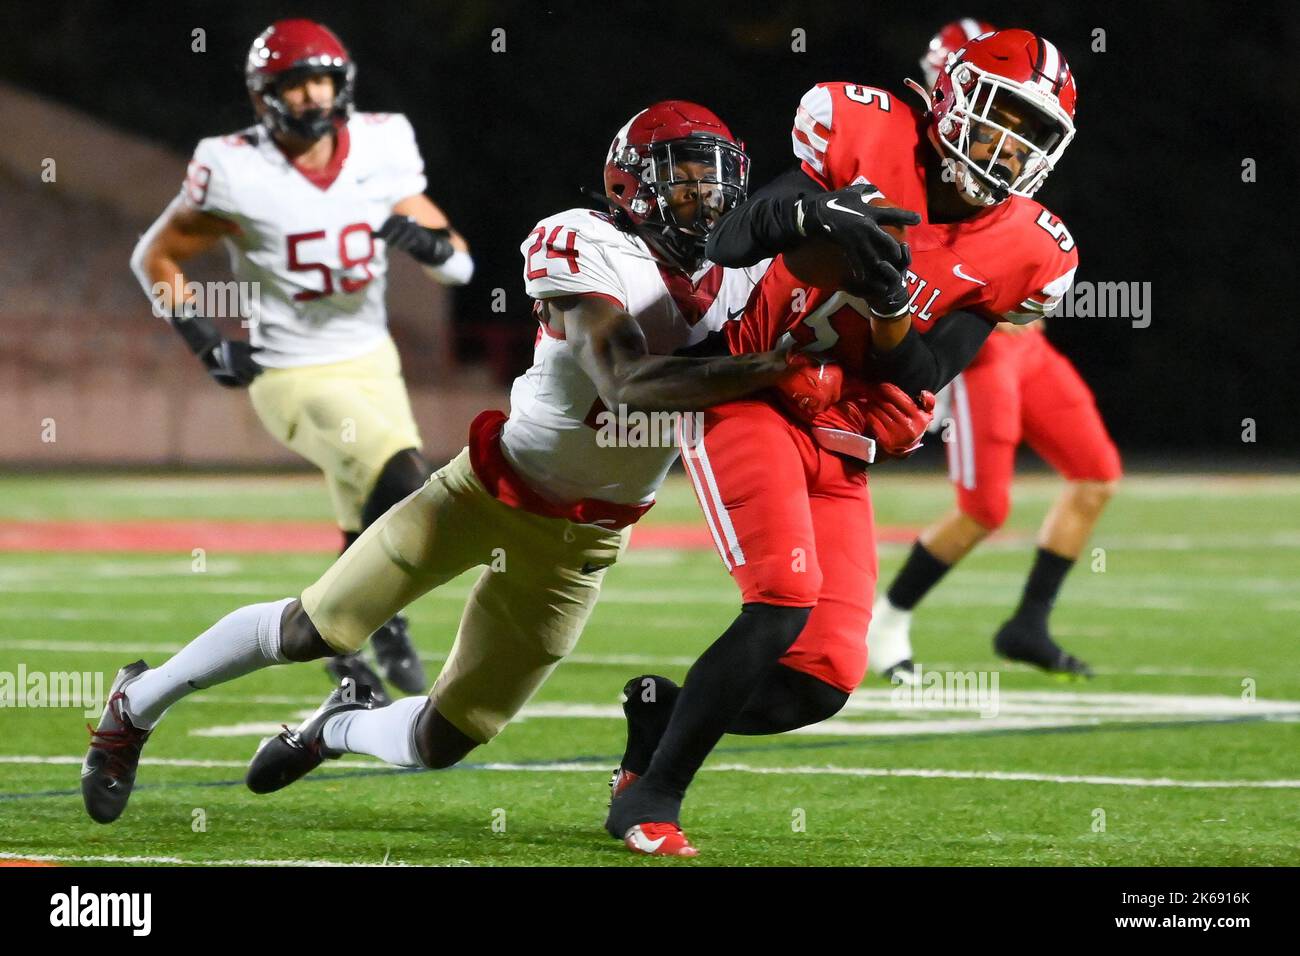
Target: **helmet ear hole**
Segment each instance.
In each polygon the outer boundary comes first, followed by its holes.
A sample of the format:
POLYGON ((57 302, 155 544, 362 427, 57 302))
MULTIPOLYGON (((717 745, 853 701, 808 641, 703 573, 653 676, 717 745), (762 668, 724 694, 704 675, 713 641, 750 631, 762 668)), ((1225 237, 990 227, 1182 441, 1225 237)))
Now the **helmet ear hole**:
POLYGON ((621 183, 616 183, 611 187, 611 191, 617 196, 622 197, 625 191, 625 185, 621 183))

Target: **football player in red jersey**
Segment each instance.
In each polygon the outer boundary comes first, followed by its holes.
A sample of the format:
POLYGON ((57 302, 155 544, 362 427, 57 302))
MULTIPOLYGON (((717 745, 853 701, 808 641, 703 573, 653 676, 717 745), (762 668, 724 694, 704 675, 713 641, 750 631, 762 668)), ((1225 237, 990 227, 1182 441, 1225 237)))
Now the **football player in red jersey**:
MULTIPOLYGON (((953 565, 1006 520, 1016 447, 1023 440, 1066 479, 1066 484, 1040 528, 1035 559, 1017 609, 994 636, 994 650, 1004 658, 1025 661, 1050 671, 1090 675, 1087 665, 1058 646, 1048 633, 1048 617, 1064 578, 1078 558, 1121 475, 1120 457, 1100 416, 1093 395, 1067 358, 1050 345, 1041 320, 1022 325, 1000 322, 971 365, 948 385, 946 410, 939 417, 949 422, 949 474, 957 492, 956 508, 923 531, 890 586, 875 602, 870 630, 871 670, 886 677, 909 683, 916 679, 909 631, 913 609, 953 565)), ((991 26, 964 19, 948 24, 932 39, 922 63, 931 89, 947 58, 975 34, 992 31, 991 26)))
POLYGON ((865 467, 878 444, 887 454, 906 454, 929 419, 928 398, 967 365, 999 321, 1024 323, 1050 310, 1072 280, 1078 254, 1064 225, 1031 198, 1074 137, 1075 84, 1067 64, 1053 45, 1024 30, 981 35, 953 55, 931 92, 913 84, 926 106, 916 110, 885 90, 844 82, 817 84, 801 101, 791 135, 799 166, 771 183, 719 224, 707 240, 710 259, 735 266, 780 253, 728 335, 734 351, 748 351, 790 335, 805 351, 833 358, 843 369, 847 399, 806 422, 779 400, 746 399, 706 411, 702 433, 682 453, 723 561, 742 591, 742 614, 692 667, 682 688, 651 674, 625 686, 628 746, 615 777, 607 830, 634 850, 664 856, 690 847, 679 825, 681 800, 703 761, 724 733, 782 733, 837 713, 864 675, 876 557, 865 467), (837 287, 814 287, 795 276, 793 253, 813 236, 835 240, 847 223, 912 224, 903 246, 881 229, 874 256, 846 257, 837 287), (663 838, 645 841, 637 828, 663 838), (880 198, 901 209, 880 208, 880 198))

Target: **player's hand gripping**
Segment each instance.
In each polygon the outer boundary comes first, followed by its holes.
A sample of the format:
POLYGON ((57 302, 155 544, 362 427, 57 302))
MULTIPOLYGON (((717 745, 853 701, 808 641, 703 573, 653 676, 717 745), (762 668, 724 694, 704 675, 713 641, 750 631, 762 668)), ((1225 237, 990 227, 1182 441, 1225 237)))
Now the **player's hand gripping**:
POLYGON ((429 266, 437 266, 447 261, 455 252, 448 229, 435 229, 422 226, 409 216, 391 215, 378 230, 373 232, 374 237, 383 240, 390 247, 404 250, 419 262, 429 266))
POLYGON ((883 317, 891 316, 906 306, 905 284, 902 280, 910 263, 910 250, 882 227, 918 225, 922 218, 915 212, 895 207, 871 205, 871 200, 879 194, 867 184, 857 184, 846 188, 801 198, 796 207, 797 226, 806 237, 820 235, 833 240, 844 252, 851 272, 850 291, 862 296, 883 317))
POLYGON ((775 384, 783 406, 795 417, 804 422, 809 422, 839 400, 843 381, 842 369, 837 364, 826 362, 802 352, 789 353, 787 371, 775 384))
POLYGON ((228 388, 247 387, 264 369, 253 358, 259 349, 244 341, 224 338, 209 319, 195 314, 182 314, 172 318, 172 325, 186 342, 190 349, 203 363, 209 374, 218 384, 228 388))
POLYGON ((916 402, 893 383, 867 384, 838 406, 861 433, 874 438, 881 451, 893 457, 905 457, 920 447, 922 437, 932 422, 936 398, 930 391, 923 391, 916 402))

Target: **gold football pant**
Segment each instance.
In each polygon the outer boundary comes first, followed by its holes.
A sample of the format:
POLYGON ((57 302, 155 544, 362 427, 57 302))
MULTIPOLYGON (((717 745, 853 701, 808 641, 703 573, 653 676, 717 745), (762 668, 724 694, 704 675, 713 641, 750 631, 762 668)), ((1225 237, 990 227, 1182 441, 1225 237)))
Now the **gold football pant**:
POLYGON ((395 345, 388 337, 376 350, 353 359, 320 365, 265 370, 249 387, 252 404, 263 425, 273 437, 320 468, 324 472, 338 526, 344 531, 361 531, 363 508, 386 462, 404 448, 421 448, 420 436, 413 417, 395 345))
POLYGON ((452 651, 429 694, 439 712, 463 733, 483 744, 500 732, 574 646, 597 600, 604 568, 616 562, 625 547, 631 528, 618 531, 535 515, 503 504, 491 496, 475 476, 466 449, 418 490, 378 519, 301 597, 303 608, 328 645, 342 654, 358 650, 378 627, 419 597, 472 567, 485 567, 468 597, 452 651))

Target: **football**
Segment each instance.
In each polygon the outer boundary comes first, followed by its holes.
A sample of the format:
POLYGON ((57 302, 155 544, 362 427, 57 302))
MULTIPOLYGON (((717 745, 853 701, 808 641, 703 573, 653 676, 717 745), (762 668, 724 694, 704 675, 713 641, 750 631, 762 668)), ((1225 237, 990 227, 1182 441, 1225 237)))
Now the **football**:
MULTIPOLYGON (((844 286, 848 273, 848 263, 842 248, 827 237, 812 237, 783 255, 784 262, 791 274, 808 285, 819 288, 838 288, 844 286)), ((884 230, 900 242, 906 240, 906 226, 884 226, 884 230)), ((897 208, 897 204, 881 197, 871 201, 870 205, 897 208)))

